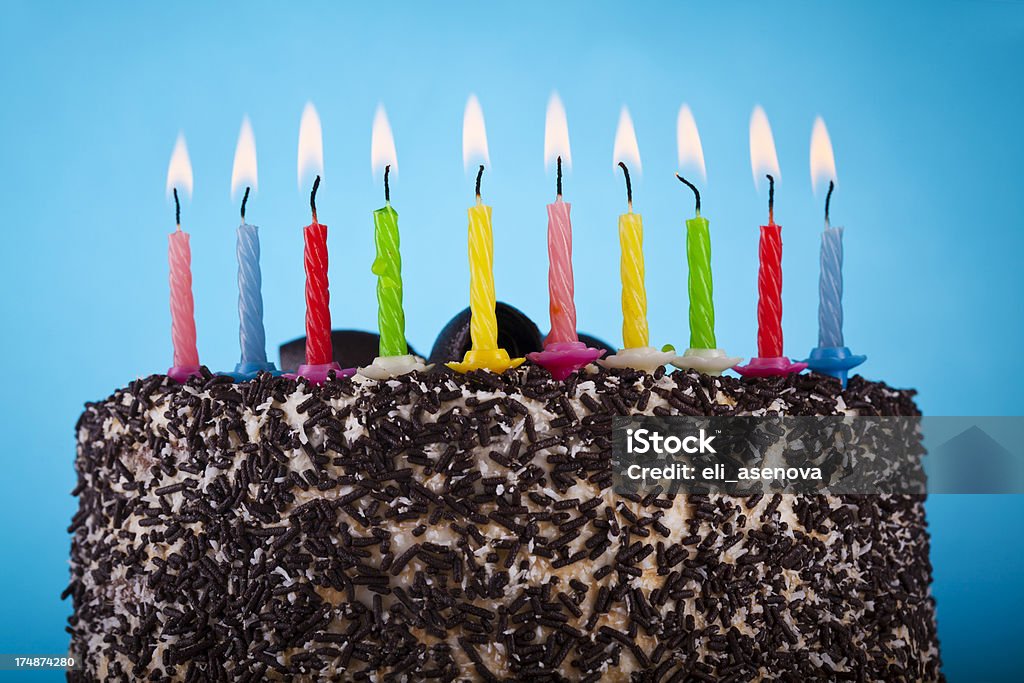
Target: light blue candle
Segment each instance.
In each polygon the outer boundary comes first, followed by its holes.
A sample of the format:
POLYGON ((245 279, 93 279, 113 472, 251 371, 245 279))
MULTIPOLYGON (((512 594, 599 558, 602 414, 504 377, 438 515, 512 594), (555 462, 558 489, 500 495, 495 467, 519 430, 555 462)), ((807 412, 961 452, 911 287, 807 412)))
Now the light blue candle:
POLYGON ((843 335, 843 310, 842 306, 843 280, 842 268, 843 264, 843 227, 831 227, 829 219, 829 205, 834 183, 830 182, 826 203, 825 216, 825 228, 822 234, 820 257, 819 301, 819 348, 845 347, 843 335))
POLYGON ((258 227, 245 223, 245 205, 249 192, 247 187, 243 200, 241 212, 242 222, 237 231, 237 247, 240 327, 239 334, 241 353, 241 364, 251 364, 266 365, 267 361, 261 285, 260 250, 258 227))

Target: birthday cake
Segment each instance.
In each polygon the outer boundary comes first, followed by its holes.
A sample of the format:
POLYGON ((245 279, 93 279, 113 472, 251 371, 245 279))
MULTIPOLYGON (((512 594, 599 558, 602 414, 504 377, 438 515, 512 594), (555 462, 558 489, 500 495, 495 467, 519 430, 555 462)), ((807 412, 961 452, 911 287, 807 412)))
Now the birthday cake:
POLYGON ((499 376, 478 370, 461 376, 441 367, 381 381, 359 377, 330 379, 321 385, 264 374, 240 382, 206 371, 181 385, 162 374, 144 378, 87 407, 77 426, 78 511, 72 522, 70 647, 84 665, 71 680, 367 680, 706 681, 797 680, 928 681, 941 679, 923 498, 909 495, 832 496, 618 495, 612 487, 610 424, 615 415, 836 415, 917 415, 912 392, 853 377, 844 390, 837 380, 819 375, 735 379, 679 370, 670 373, 589 367, 561 382, 530 362, 499 376))

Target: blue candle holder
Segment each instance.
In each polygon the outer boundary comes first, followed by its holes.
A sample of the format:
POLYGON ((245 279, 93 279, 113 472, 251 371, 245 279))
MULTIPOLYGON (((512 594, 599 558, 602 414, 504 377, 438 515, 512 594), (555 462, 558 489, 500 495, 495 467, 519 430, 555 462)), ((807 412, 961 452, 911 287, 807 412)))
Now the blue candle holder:
POLYGON ((232 377, 235 381, 245 381, 253 379, 257 376, 259 372, 268 372, 274 376, 279 376, 283 373, 278 370, 273 362, 250 362, 239 362, 236 366, 233 372, 217 373, 219 374, 232 377))
POLYGON ((847 346, 841 347, 817 347, 812 350, 806 362, 808 367, 815 372, 831 376, 840 380, 844 389, 847 385, 848 371, 866 361, 867 355, 854 355, 847 346))

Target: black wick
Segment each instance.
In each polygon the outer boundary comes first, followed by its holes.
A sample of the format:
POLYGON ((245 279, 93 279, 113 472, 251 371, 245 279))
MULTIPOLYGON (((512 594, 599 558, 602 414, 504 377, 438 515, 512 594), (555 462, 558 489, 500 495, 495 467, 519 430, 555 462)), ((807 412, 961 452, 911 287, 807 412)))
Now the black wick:
POLYGON ((312 214, 313 223, 318 224, 316 206, 315 202, 316 194, 320 184, 320 176, 316 175, 310 196, 310 203, 312 214))
POLYGON ((476 178, 475 189, 475 194, 477 199, 480 199, 481 195, 481 181, 485 166, 481 164, 476 178))
POLYGON ((826 225, 830 225, 830 202, 831 198, 834 188, 834 181, 830 180, 829 187, 826 198, 825 207, 825 221, 826 225))
POLYGON ((773 218, 774 200, 774 179, 772 175, 766 173, 766 176, 769 182, 769 197, 768 202, 769 222, 769 226, 774 224, 773 218))
POLYGON ((626 187, 627 193, 627 200, 630 210, 632 210, 632 193, 631 182, 628 168, 623 162, 619 162, 618 166, 622 168, 625 178, 626 187))
POLYGON ((176 224, 180 229, 180 204, 176 187, 172 188, 175 205, 176 224))
POLYGON ((251 187, 247 186, 241 203, 241 210, 240 208, 241 219, 244 224, 245 218, 246 204, 249 197, 251 187))
POLYGON ((386 165, 385 169, 384 178, 384 188, 386 204, 390 202, 390 192, 389 179, 390 165, 386 165))
POLYGON ((557 158, 556 187, 556 194, 559 199, 562 195, 562 160, 560 155, 557 158))
POLYGON ((676 176, 678 179, 692 190, 695 196, 695 207, 696 213, 699 217, 701 205, 701 200, 699 191, 696 186, 677 173, 676 176))

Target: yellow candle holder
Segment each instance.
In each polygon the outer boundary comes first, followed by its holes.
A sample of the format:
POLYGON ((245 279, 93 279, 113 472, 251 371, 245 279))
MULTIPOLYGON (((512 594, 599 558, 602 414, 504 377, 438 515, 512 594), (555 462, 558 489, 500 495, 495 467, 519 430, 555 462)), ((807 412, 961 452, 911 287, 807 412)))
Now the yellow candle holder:
POLYGON ((511 358, 505 349, 497 349, 471 349, 466 353, 462 362, 455 361, 446 363, 447 367, 459 373, 464 374, 474 370, 488 370, 499 375, 509 369, 517 367, 524 362, 525 358, 511 358))

